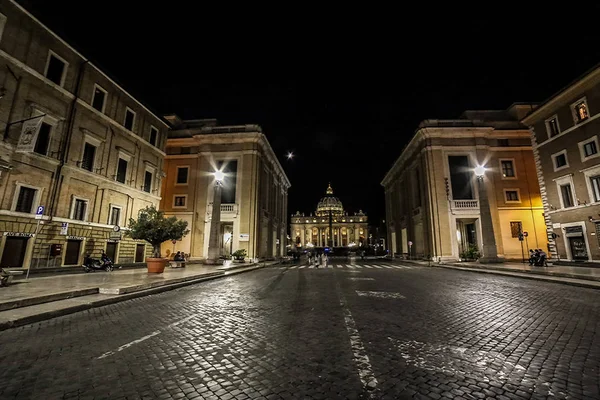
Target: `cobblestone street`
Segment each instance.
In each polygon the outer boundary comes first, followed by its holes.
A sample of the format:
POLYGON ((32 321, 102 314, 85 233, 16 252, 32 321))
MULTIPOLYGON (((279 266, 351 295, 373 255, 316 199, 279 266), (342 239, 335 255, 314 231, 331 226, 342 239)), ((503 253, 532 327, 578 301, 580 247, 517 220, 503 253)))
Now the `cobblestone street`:
POLYGON ((327 268, 276 266, 119 303, 0 332, 0 398, 5 399, 365 399, 595 399, 600 398, 600 291, 525 279, 373 261, 355 265, 335 261, 327 268))

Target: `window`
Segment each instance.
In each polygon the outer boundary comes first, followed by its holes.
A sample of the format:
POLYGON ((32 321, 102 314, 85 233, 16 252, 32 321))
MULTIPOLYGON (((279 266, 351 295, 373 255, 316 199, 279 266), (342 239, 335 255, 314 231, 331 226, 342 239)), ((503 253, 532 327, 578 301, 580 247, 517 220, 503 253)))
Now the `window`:
POLYGON ((154 128, 156 127, 151 127, 150 130, 149 143, 155 146, 156 146, 157 142, 158 134, 158 129, 154 128))
POLYGON ((474 199, 473 189, 472 187, 473 169, 469 164, 469 160, 467 156, 461 155, 463 156, 448 156, 448 163, 450 174, 450 183, 452 199, 455 200, 459 200, 474 199))
POLYGON ((561 152, 557 153, 556 153, 551 156, 553 160, 554 170, 555 171, 568 167, 568 161, 567 157, 566 150, 562 150, 561 152))
POLYGON ((520 233, 522 233, 522 222, 520 221, 511 221, 510 223, 511 233, 511 237, 514 238, 518 238, 520 233))
POLYGON ((120 218, 121 208, 116 206, 111 206, 110 211, 109 218, 109 222, 108 220, 109 225, 119 226, 120 224, 120 218))
POLYGON ((563 206, 563 208, 567 208, 575 206, 574 205, 574 204, 571 186, 570 184, 562 184, 564 185, 560 185, 560 190, 563 206))
POLYGON ((37 190, 33 188, 21 186, 18 187, 19 191, 15 209, 15 211, 20 212, 27 213, 31 213, 36 195, 37 194, 37 190))
POLYGON ((66 74, 67 64, 66 62, 55 54, 50 51, 48 58, 46 67, 45 76, 51 81, 60 86, 62 86, 64 82, 64 78, 66 74))
POLYGON ((96 150, 96 146, 86 142, 84 145, 83 155, 81 163, 81 167, 89 171, 93 171, 94 167, 95 156, 96 150))
POLYGON ((184 185, 188 184, 188 181, 189 167, 177 167, 177 171, 176 182, 177 185, 184 185))
POLYGON ((584 155, 585 157, 589 157, 595 154, 597 154, 597 144, 593 141, 591 141, 583 145, 584 155))
POLYGON ((117 167, 116 180, 117 181, 121 183, 125 183, 126 181, 126 176, 128 164, 128 161, 122 158, 119 158, 117 167))
POLYGON ((505 202, 508 203, 513 203, 520 202, 520 194, 518 189, 506 189, 504 190, 505 198, 505 202))
POLYGON ((173 204, 173 208, 185 208, 186 206, 187 195, 175 195, 174 197, 173 204))
POLYGON ((144 180, 144 184, 142 188, 143 191, 150 193, 152 189, 152 180, 153 176, 152 172, 148 171, 145 171, 144 180))
POLYGON ((134 124, 135 120, 135 112, 128 108, 127 107, 125 113, 124 126, 125 128, 131 131, 133 131, 134 124))
POLYGON ((72 212, 71 219, 83 221, 85 221, 87 216, 87 200, 76 198, 74 198, 72 209, 72 212))
POLYGON ((99 86, 95 84, 92 102, 92 107, 101 112, 104 113, 105 109, 106 99, 107 92, 99 86))
POLYGON ((515 170, 514 165, 514 160, 500 160, 500 163, 502 175, 503 178, 516 178, 515 170))
POLYGON ((578 123, 582 122, 585 120, 589 117, 589 111, 587 105, 587 101, 584 99, 582 99, 572 105, 573 109, 573 113, 575 118, 575 122, 578 123))
MULTIPOLYGON (((224 172, 223 186, 221 192, 221 200, 222 204, 231 204, 235 203, 236 197, 237 168, 237 160, 230 160, 226 161, 219 161, 217 164, 217 168, 224 172)), ((266 204, 266 198, 265 201, 263 204, 266 204)), ((267 190, 264 191, 268 194, 267 190)))
POLYGON ((547 133, 549 138, 556 136, 560 134, 560 130, 557 116, 554 116, 546 120, 546 125, 547 133))
POLYGON ((34 149, 34 152, 43 155, 47 155, 49 145, 52 126, 46 122, 42 122, 40 128, 37 139, 34 149))
POLYGON ((592 176, 589 178, 592 191, 593 194, 594 202, 600 202, 600 175, 594 175, 596 176, 592 176))
POLYGON ((598 151, 599 146, 598 145, 598 141, 597 136, 593 136, 593 137, 584 141, 578 143, 581 157, 582 161, 586 161, 586 160, 600 156, 600 154, 598 151))

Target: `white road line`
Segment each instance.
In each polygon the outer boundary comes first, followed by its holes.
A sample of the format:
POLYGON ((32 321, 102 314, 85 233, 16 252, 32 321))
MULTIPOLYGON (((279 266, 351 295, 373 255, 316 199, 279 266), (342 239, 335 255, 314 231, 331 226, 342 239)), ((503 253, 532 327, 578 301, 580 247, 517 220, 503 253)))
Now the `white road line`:
POLYGON ((354 269, 356 267, 352 265, 345 265, 346 267, 350 269, 354 269))
POLYGON ((307 266, 302 265, 304 266, 299 266, 299 269, 302 269, 306 267, 307 266))
POLYGON ((337 268, 343 268, 343 266, 341 265, 336 265, 337 268))
POLYGON ((307 267, 310 269, 314 269, 316 267, 313 265, 307 267))
POLYGON ((391 269, 392 267, 388 265, 382 265, 383 268, 391 269))
POLYGON ((364 265, 365 269, 366 268, 372 269, 373 267, 369 265, 364 265))
POLYGON ((295 269, 299 267, 297 266, 294 266, 290 267, 290 269, 295 269))
POLYGON ((392 292, 370 291, 356 291, 357 295, 367 297, 389 298, 401 299, 405 299, 406 297, 398 293, 392 292))
POLYGON ((372 281, 376 280, 374 278, 362 277, 350 277, 347 279, 355 281, 372 281))
POLYGON ((369 398, 375 398, 374 389, 377 387, 378 383, 373 371, 370 361, 363 344, 355 322, 342 291, 338 281, 336 281, 336 289, 343 312, 344 316, 344 321, 349 337, 354 360, 358 370, 358 374, 364 389, 370 391, 369 398))
POLYGON ((403 267, 399 266, 392 266, 392 268, 399 269, 403 269, 403 267))
POLYGON ((378 265, 373 265, 374 268, 381 269, 382 267, 378 265))

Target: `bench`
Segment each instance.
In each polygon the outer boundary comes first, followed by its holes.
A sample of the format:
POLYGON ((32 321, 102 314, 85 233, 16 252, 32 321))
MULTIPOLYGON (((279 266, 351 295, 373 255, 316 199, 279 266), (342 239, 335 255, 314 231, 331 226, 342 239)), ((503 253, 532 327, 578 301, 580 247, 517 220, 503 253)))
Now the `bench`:
POLYGON ((14 276, 21 275, 25 272, 22 270, 13 270, 6 268, 2 268, 0 276, 0 286, 8 286, 11 282, 14 276))
POLYGON ((170 260, 169 263, 171 268, 181 268, 185 267, 186 262, 184 261, 176 261, 170 260))

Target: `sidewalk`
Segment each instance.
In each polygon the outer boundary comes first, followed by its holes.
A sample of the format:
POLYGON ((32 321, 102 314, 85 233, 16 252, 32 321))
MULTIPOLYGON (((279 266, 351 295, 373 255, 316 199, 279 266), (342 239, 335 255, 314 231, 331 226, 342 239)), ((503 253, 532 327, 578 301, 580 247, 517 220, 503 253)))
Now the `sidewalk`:
POLYGON ((63 274, 51 276, 14 280, 10 286, 0 288, 0 330, 55 317, 86 309, 100 306, 173 289, 207 280, 261 268, 276 263, 276 261, 256 264, 233 264, 229 266, 207 266, 200 264, 189 264, 184 268, 166 268, 164 274, 148 274, 146 269, 136 269, 116 270, 110 273, 103 271, 84 274, 63 274))
POLYGON ((402 262, 413 263, 420 265, 486 273, 511 276, 555 282, 573 285, 600 289, 600 269, 592 267, 578 267, 559 265, 555 265, 547 267, 536 267, 521 263, 513 262, 509 262, 498 264, 483 264, 476 262, 443 262, 439 263, 417 260, 402 260, 402 262))

